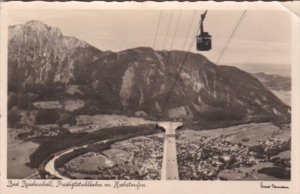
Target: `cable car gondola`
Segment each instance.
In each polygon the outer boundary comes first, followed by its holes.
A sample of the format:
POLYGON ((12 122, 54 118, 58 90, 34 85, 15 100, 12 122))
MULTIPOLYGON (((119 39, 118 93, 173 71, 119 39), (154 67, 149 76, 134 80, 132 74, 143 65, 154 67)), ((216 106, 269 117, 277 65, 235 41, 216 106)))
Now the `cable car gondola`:
POLYGON ((212 45, 211 36, 208 32, 204 32, 204 30, 203 23, 207 13, 207 9, 205 12, 206 13, 201 14, 200 30, 200 34, 197 37, 197 50, 200 51, 207 51, 211 49, 212 45))

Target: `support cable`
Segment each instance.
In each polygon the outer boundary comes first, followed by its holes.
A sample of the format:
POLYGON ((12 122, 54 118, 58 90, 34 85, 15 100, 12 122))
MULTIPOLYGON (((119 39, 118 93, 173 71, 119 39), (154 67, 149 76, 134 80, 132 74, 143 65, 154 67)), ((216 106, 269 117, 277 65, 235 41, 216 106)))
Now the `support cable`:
POLYGON ((181 19, 182 14, 182 10, 181 10, 178 17, 175 27, 175 32, 174 32, 170 47, 170 50, 172 50, 175 39, 175 38, 177 34, 178 27, 181 19))
POLYGON ((169 21, 167 27, 167 31, 165 37, 165 39, 163 45, 163 49, 167 48, 166 47, 165 48, 167 40, 169 34, 170 28, 171 23, 173 18, 174 13, 172 9, 169 21))
POLYGON ((171 53, 170 53, 172 50, 175 39, 175 37, 177 33, 178 25, 181 18, 182 13, 182 9, 180 13, 180 14, 177 20, 175 28, 175 31, 172 38, 170 49, 168 53, 167 59, 166 66, 168 66, 170 58, 171 53))
POLYGON ((165 112, 164 111, 167 106, 171 96, 172 92, 173 91, 178 80, 180 76, 180 74, 185 64, 188 59, 193 45, 196 39, 196 35, 201 31, 199 29, 195 35, 194 34, 194 39, 192 41, 186 54, 182 64, 181 65, 178 72, 174 82, 173 81, 173 85, 172 85, 165 102, 164 104, 161 112, 165 112))
POLYGON ((186 45, 189 34, 191 33, 192 25, 194 22, 194 21, 197 11, 195 10, 193 15, 192 18, 192 19, 188 27, 188 29, 189 29, 187 34, 186 35, 182 50, 184 50, 186 45))
POLYGON ((155 37, 153 43, 153 50, 155 48, 156 44, 157 37, 158 33, 158 30, 160 25, 162 13, 162 11, 161 9, 159 13, 158 22, 156 28, 155 37))
POLYGON ((242 20, 243 20, 246 13, 246 10, 244 10, 235 26, 234 27, 232 31, 229 36, 229 37, 226 42, 225 45, 222 50, 215 63, 216 64, 218 64, 220 60, 224 53, 224 52, 227 48, 230 42, 230 41, 238 28, 240 25, 242 20))

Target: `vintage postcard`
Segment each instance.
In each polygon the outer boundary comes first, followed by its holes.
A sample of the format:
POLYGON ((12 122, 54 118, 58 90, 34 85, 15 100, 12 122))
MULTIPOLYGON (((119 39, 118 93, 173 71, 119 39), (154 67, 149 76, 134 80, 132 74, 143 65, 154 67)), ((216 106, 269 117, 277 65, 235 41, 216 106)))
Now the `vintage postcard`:
POLYGON ((278 2, 217 3, 213 2, 139 2, 92 2, 88 3, 70 2, 29 2, 7 2, 1 4, 1 97, 1 194, 68 193, 189 193, 226 193, 235 194, 270 193, 295 194, 300 192, 299 179, 299 81, 300 77, 299 48, 299 3, 292 3, 287 6, 278 2))

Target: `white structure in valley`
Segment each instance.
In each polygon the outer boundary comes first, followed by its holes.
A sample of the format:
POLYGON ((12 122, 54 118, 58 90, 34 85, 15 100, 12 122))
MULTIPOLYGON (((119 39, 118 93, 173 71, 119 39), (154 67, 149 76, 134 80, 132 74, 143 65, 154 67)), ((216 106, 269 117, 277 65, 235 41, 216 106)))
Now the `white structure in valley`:
POLYGON ((157 125, 165 129, 164 151, 163 156, 163 162, 162 166, 161 179, 164 180, 179 180, 178 166, 177 161, 176 141, 175 137, 177 128, 182 126, 184 124, 181 122, 158 122, 157 125))

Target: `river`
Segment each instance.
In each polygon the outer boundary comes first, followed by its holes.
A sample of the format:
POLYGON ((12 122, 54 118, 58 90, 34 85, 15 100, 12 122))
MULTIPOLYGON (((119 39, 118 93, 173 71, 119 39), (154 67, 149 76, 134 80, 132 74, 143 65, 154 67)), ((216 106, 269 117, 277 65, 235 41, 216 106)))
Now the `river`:
MULTIPOLYGON (((179 122, 158 122, 157 124, 165 129, 165 134, 166 134, 165 138, 164 151, 163 163, 162 174, 162 178, 165 179, 171 179, 175 180, 179 178, 178 171, 177 158, 176 143, 175 134, 175 130, 179 127, 183 125, 183 123, 179 122)), ((59 158, 64 155, 72 152, 77 149, 81 148, 85 148, 90 144, 86 144, 78 147, 73 147, 66 150, 62 152, 57 153, 52 159, 47 162, 44 168, 44 170, 50 174, 51 175, 61 179, 69 179, 69 178, 63 175, 58 171, 56 170, 55 165, 55 161, 59 158)), ((102 141, 96 143, 105 143, 109 140, 104 140, 102 141)))
MULTIPOLYGON (((55 165, 55 161, 59 158, 64 155, 72 152, 77 149, 81 148, 85 148, 90 144, 86 144, 78 147, 73 147, 66 150, 61 153, 55 155, 52 159, 47 162, 44 168, 44 170, 50 174, 51 175, 61 179, 69 179, 69 178, 63 175, 58 171, 56 170, 55 165)), ((105 143, 109 140, 104 140, 102 141, 96 143, 105 143)))

